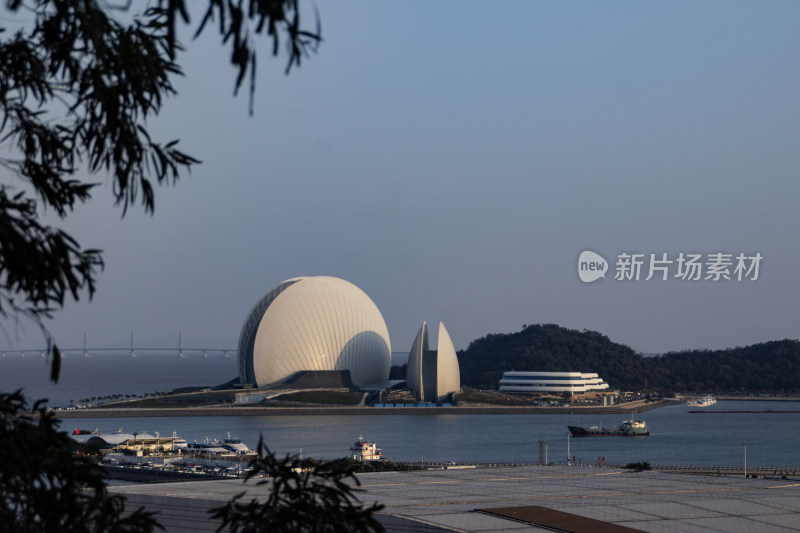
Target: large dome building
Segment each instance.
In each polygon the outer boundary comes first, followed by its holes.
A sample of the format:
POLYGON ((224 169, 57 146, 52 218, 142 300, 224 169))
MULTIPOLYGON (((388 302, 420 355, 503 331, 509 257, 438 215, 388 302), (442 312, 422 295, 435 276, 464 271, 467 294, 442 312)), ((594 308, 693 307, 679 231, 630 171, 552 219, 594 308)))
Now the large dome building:
POLYGON ((349 371, 352 382, 359 386, 388 380, 391 358, 391 347, 387 328, 379 309, 362 290, 347 281, 333 277, 318 276, 294 278, 284 281, 265 295, 253 308, 245 322, 239 339, 238 356, 239 379, 241 383, 263 386, 284 382, 301 371, 349 371))

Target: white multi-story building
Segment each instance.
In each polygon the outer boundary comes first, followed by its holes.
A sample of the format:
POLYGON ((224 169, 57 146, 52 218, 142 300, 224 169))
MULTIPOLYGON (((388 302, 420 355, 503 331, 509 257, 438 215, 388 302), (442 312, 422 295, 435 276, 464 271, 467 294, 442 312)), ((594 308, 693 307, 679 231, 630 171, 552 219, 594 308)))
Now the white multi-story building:
POLYGON ((602 392, 609 389, 609 385, 596 373, 570 372, 533 372, 511 371, 504 373, 500 383, 499 391, 506 392, 553 393, 559 394, 563 393, 580 394, 592 392, 602 392))

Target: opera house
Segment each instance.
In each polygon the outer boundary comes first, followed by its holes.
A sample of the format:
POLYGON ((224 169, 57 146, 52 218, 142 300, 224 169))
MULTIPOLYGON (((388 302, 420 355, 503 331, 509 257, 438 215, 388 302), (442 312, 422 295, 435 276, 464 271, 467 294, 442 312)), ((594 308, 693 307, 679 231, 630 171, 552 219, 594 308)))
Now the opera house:
POLYGON ((257 302, 248 316, 241 332, 238 349, 238 370, 240 383, 261 387, 281 383, 303 371, 346 371, 355 387, 388 380, 391 360, 391 347, 388 331, 382 315, 372 300, 360 289, 351 283, 335 277, 318 276, 292 278, 281 283, 257 302))
POLYGON ((410 351, 406 373, 407 386, 414 394, 417 400, 427 402, 441 402, 447 400, 449 395, 460 390, 460 374, 458 362, 454 346, 450 337, 443 324, 439 322, 437 350, 429 350, 427 323, 423 322, 410 351))
MULTIPOLYGON (((381 390, 403 382, 389 382, 391 359, 391 344, 386 324, 376 305, 362 290, 347 281, 335 277, 318 276, 292 278, 279 284, 260 299, 248 315, 241 332, 237 349, 239 384, 260 387, 287 384, 297 388, 353 387, 365 390, 381 390)), ((460 389, 460 374, 454 346, 446 329, 440 323, 438 334, 438 351, 428 350, 427 326, 424 322, 412 346, 407 372, 407 385, 419 401, 439 402, 460 389)))

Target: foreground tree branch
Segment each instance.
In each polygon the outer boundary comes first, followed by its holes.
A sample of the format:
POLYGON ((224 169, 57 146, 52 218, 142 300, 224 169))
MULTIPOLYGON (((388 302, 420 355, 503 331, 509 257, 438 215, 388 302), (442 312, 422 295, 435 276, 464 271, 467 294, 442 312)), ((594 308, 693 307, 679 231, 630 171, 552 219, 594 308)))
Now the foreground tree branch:
MULTIPOLYGON (((0 321, 28 316, 41 327, 52 355, 51 379, 58 381, 61 354, 41 321, 71 298, 77 300, 84 291, 95 294, 97 272, 104 267, 100 250, 85 249, 67 232, 41 222, 42 213, 49 209, 62 219, 90 199, 94 183, 86 176, 107 175, 123 215, 139 200, 146 213, 155 211, 155 185, 173 184, 199 160, 179 149, 177 140, 162 142, 152 139, 146 120, 159 114, 166 99, 176 93, 171 81, 182 73, 177 58, 182 48, 176 37, 178 24, 191 24, 189 9, 183 0, 158 0, 141 15, 127 17, 132 22, 122 23, 112 15, 128 12, 132 4, 118 6, 94 0, 6 0, 7 13, 34 17, 34 21, 11 34, 0 26, 0 168, 5 169, 0 184, 0 321)), ((39 402, 32 408, 39 416, 27 416, 24 397, 19 392, 0 395, 0 527, 4 531, 35 532, 148 532, 159 527, 152 514, 141 509, 126 513, 123 498, 107 494, 103 470, 91 458, 76 453, 70 437, 57 429, 57 420, 39 402)), ((268 474, 272 488, 266 505, 241 502, 242 494, 214 514, 234 531, 383 531, 373 514, 383 506, 361 506, 350 483, 359 483, 350 471, 321 465, 299 473, 295 459, 279 460, 260 443, 254 474, 268 474)), ((209 0, 195 35, 216 23, 222 44, 230 47, 237 93, 249 76, 250 110, 255 87, 256 37, 267 37, 274 56, 285 50, 288 56, 286 73, 315 49, 321 38, 318 21, 316 31, 302 30, 297 0, 209 0)))
MULTIPOLYGON (((155 186, 175 183, 200 160, 181 150, 178 140, 155 141, 147 127, 148 119, 158 115, 167 98, 176 94, 172 81, 183 73, 177 60, 182 47, 177 39, 178 25, 191 25, 190 12, 184 0, 159 0, 140 15, 130 14, 131 3, 119 6, 95 0, 7 0, 6 12, 20 19, 13 33, 0 26, 0 168, 5 169, 0 186, 0 322, 24 316, 32 319, 41 327, 53 355, 58 350, 42 322, 68 298, 77 300, 84 291, 93 296, 98 273, 103 267, 101 251, 83 248, 77 239, 57 228, 40 223, 40 214, 49 209, 62 219, 89 199, 97 183, 88 176, 109 176, 116 204, 125 212, 139 201, 147 214, 155 210, 155 186)), ((235 72, 234 93, 249 79, 251 113, 255 84, 257 38, 267 38, 274 56, 286 51, 286 73, 314 51, 321 40, 318 17, 315 32, 303 29, 297 0, 208 0, 194 35, 216 26, 222 45, 229 47, 235 72)), ((58 378, 58 357, 53 357, 53 380, 58 378)))
POLYGON ((58 430, 56 418, 38 402, 33 407, 36 417, 25 414, 27 405, 18 390, 13 394, 0 393, 0 467, 0 523, 3 531, 25 533, 58 531, 81 532, 107 532, 146 533, 160 527, 153 514, 142 509, 126 512, 123 496, 109 494, 106 488, 104 470, 89 456, 74 453, 76 445, 67 434, 58 430))
POLYGON ((222 521, 217 532, 250 533, 281 531, 287 533, 346 533, 357 532, 368 533, 385 531, 374 515, 385 507, 377 502, 365 507, 358 499, 356 494, 359 483, 351 468, 339 462, 310 463, 288 456, 280 459, 260 441, 257 448, 258 456, 251 463, 253 470, 248 473, 245 482, 257 477, 265 477, 254 484, 259 488, 238 494, 223 506, 209 511, 211 518, 222 521), (245 502, 245 495, 256 496, 245 502))

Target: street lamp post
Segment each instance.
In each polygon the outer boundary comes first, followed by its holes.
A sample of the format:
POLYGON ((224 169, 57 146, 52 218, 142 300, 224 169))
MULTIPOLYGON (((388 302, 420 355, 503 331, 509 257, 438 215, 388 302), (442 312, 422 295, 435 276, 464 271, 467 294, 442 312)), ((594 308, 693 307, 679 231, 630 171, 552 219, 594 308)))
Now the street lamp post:
POLYGON ((743 442, 744 452, 744 476, 746 479, 747 475, 747 442, 743 442))
POLYGON ((567 463, 569 466, 570 462, 570 456, 571 458, 570 451, 570 433, 571 432, 567 431, 567 463))

